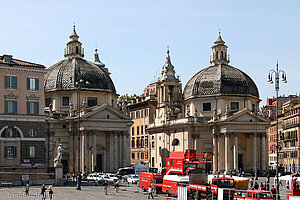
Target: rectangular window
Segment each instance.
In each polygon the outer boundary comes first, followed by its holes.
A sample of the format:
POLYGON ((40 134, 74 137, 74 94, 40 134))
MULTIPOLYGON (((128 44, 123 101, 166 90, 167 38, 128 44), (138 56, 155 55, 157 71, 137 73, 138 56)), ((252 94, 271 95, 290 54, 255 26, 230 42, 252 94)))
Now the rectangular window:
POLYGON ((16 158, 17 156, 17 147, 15 146, 4 146, 4 157, 7 158, 16 158))
POLYGON ((38 115, 39 113, 39 102, 34 102, 28 101, 27 104, 27 114, 30 115, 38 115))
POLYGON ((6 75, 5 78, 5 89, 17 89, 17 78, 16 76, 6 75))
POLYGON ((5 100, 5 113, 8 114, 17 114, 17 101, 15 100, 5 100))
POLYGON ((37 78, 32 77, 28 77, 27 80, 27 90, 36 91, 40 90, 39 89, 39 79, 37 78))
POLYGON ((98 104, 98 98, 96 97, 87 97, 87 106, 89 107, 94 106, 98 104))
POLYGON ((141 129, 141 134, 143 134, 144 133, 143 126, 142 124, 141 129))
POLYGON ((211 111, 211 103, 203 103, 203 111, 211 111))
POLYGON ((239 102, 231 102, 231 108, 230 106, 231 110, 232 111, 238 111, 239 109, 239 102))
POLYGON ((148 115, 148 109, 145 109, 145 117, 149 116, 148 115))
POLYGON ((137 126, 137 135, 139 135, 139 126, 137 126))
POLYGON ((45 107, 49 107, 52 101, 52 99, 50 98, 46 98, 45 101, 45 107))
POLYGON ((131 131, 132 133, 132 137, 134 134, 134 127, 132 127, 131 131))
POLYGON ((34 145, 29 145, 31 146, 27 146, 27 158, 37 158, 39 155, 39 150, 38 146, 34 145))
POLYGON ((62 106, 67 107, 65 106, 69 106, 69 97, 62 97, 62 106))

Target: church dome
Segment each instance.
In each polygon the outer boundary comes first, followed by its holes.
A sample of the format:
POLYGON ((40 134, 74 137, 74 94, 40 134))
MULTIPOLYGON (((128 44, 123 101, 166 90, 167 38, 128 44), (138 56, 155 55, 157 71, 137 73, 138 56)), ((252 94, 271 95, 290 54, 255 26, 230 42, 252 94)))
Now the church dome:
POLYGON ((213 96, 222 95, 231 96, 250 96, 259 98, 259 93, 256 85, 252 79, 248 75, 242 71, 232 66, 228 65, 229 61, 229 57, 227 55, 227 47, 219 34, 219 38, 215 41, 215 45, 212 47, 213 53, 213 59, 211 62, 212 65, 200 71, 193 76, 187 83, 184 89, 184 98, 187 99, 196 97, 213 96))
POLYGON ((45 92, 64 90, 73 90, 78 88, 76 82, 83 81, 80 86, 82 90, 100 91, 116 93, 115 87, 109 75, 110 74, 104 64, 101 63, 98 57, 97 49, 95 55, 97 61, 93 63, 83 59, 84 55, 84 52, 80 42, 78 40, 79 37, 76 33, 74 25, 73 32, 70 37, 70 42, 67 43, 67 47, 65 50, 65 57, 67 58, 59 62, 48 68, 45 77, 45 92))

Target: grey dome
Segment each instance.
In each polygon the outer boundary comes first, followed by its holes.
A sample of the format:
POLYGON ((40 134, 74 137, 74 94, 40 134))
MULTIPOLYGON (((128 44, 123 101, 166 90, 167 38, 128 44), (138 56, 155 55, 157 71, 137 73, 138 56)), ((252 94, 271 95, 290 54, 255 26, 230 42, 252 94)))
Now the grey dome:
POLYGON ((45 77, 45 91, 47 92, 61 90, 73 90, 77 88, 76 81, 77 83, 80 79, 84 80, 81 86, 82 90, 102 91, 116 93, 114 85, 108 73, 99 66, 95 65, 94 63, 90 62, 78 57, 69 57, 59 62, 48 68, 45 77), (85 83, 88 81, 88 84, 85 83))
POLYGON ((187 83, 184 90, 184 98, 186 99, 196 97, 209 96, 224 95, 231 96, 229 95, 238 96, 253 96, 259 98, 259 93, 256 85, 252 79, 246 74, 240 70, 236 68, 229 65, 219 64, 214 65, 204 69, 195 74, 187 83))

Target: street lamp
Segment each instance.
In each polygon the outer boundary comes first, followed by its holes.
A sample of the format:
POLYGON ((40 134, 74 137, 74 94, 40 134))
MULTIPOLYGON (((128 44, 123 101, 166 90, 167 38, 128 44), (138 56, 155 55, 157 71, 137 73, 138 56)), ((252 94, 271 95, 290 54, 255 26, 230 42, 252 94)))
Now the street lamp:
POLYGON ((283 83, 287 83, 286 77, 286 73, 282 70, 280 69, 279 71, 278 66, 278 62, 277 60, 276 69, 277 70, 270 70, 268 76, 268 81, 271 85, 272 84, 274 83, 275 87, 276 97, 276 180, 277 178, 276 185, 276 199, 279 200, 279 180, 278 176, 279 170, 278 165, 279 149, 279 145, 278 126, 278 101, 279 83, 279 78, 281 73, 282 75, 282 81, 283 83), (275 76, 275 84, 272 79, 273 75, 275 76))

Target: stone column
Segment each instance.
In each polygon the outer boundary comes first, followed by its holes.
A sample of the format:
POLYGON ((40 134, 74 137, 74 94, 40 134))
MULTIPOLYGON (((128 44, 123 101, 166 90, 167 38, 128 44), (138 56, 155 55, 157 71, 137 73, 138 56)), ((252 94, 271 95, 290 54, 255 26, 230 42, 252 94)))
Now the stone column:
POLYGON ((219 173, 220 171, 225 169, 224 162, 224 151, 225 153, 224 148, 224 134, 218 133, 217 138, 218 152, 217 156, 218 168, 219 173))
POLYGON ((109 138, 110 137, 109 143, 110 143, 109 147, 110 145, 109 159, 106 160, 109 160, 110 166, 110 172, 111 172, 115 171, 113 170, 114 164, 114 151, 113 146, 114 142, 113 138, 114 139, 113 133, 112 132, 108 133, 110 134, 109 138))
POLYGON ((266 149, 265 151, 266 145, 265 141, 266 135, 266 133, 262 133, 261 136, 261 171, 264 173, 266 170, 266 156, 265 158, 266 154, 266 149))
POLYGON ((129 151, 127 151, 129 147, 127 146, 126 139, 126 132, 123 132, 123 136, 122 141, 123 143, 122 144, 123 152, 122 150, 123 156, 122 155, 123 159, 123 167, 126 167, 127 163, 127 156, 128 158, 127 153, 129 151))
POLYGON ((212 130, 213 136, 213 171, 215 174, 218 170, 218 155, 219 157, 218 152, 218 137, 217 130, 215 129, 212 130))
POLYGON ((228 133, 225 133, 225 167, 226 173, 228 173, 230 168, 230 161, 231 163, 230 156, 230 133, 226 132, 228 133))
POLYGON ((92 171, 95 171, 96 167, 96 162, 97 164, 96 157, 97 150, 96 147, 96 135, 95 131, 93 131, 92 136, 93 137, 92 140, 93 140, 92 143, 93 152, 92 157, 92 167, 93 167, 92 171))
POLYGON ((234 170, 238 170, 238 133, 234 133, 234 146, 233 150, 234 156, 234 170))
POLYGON ((257 170, 257 133, 254 133, 253 136, 253 169, 255 173, 257 170))
POLYGON ((87 171, 86 166, 86 158, 87 158, 86 154, 87 150, 86 152, 86 145, 87 147, 86 142, 86 133, 87 135, 86 131, 84 131, 82 137, 82 148, 81 146, 82 152, 82 161, 81 168, 83 173, 86 173, 87 172, 86 169, 87 171))
MULTIPOLYGON (((250 148, 251 149, 248 144, 250 144, 249 137, 250 137, 249 133, 245 133, 246 141, 246 150, 247 154, 242 155, 245 156, 247 156, 248 152, 250 152, 250 148)), ((250 170, 251 168, 250 161, 251 160, 247 158, 246 157, 245 162, 244 170, 250 170)), ((249 154, 250 156, 250 153, 249 154)))
POLYGON ((114 151, 113 152, 114 154, 113 159, 114 157, 113 161, 114 165, 113 172, 116 172, 119 167, 118 164, 119 160, 118 155, 119 154, 118 149, 118 133, 114 133, 114 149, 113 149, 114 151))

